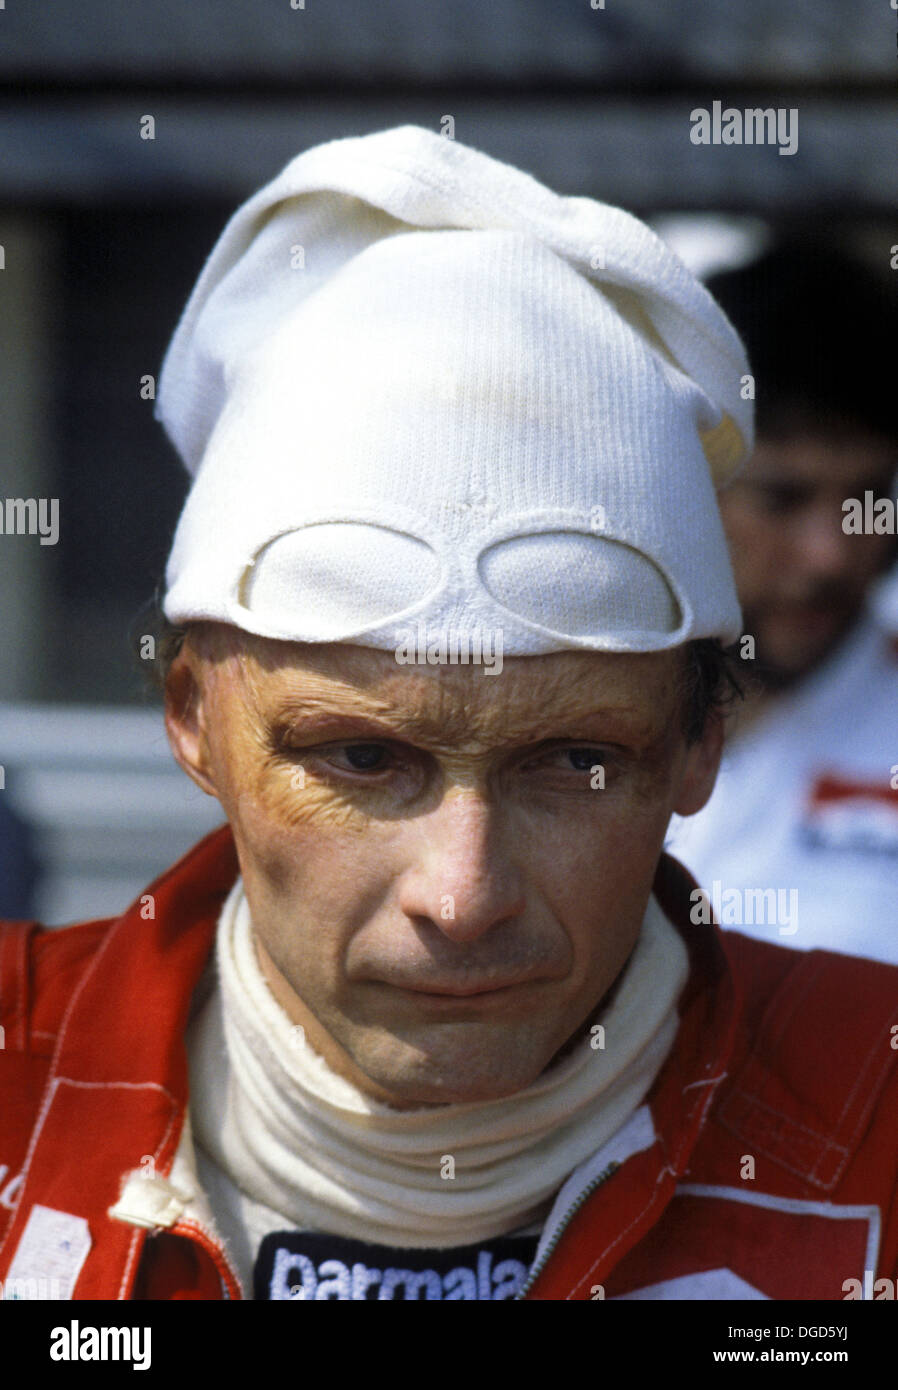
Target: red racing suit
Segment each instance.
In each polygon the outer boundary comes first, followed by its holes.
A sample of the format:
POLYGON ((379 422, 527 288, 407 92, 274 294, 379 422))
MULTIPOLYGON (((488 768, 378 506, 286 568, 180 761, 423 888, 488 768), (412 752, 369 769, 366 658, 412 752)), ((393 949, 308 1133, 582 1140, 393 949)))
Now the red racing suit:
MULTIPOLYGON (((769 1298, 797 1300, 894 1297, 898 1262, 898 968, 830 952, 798 952, 690 921, 691 877, 666 854, 660 861, 653 891, 689 949, 690 974, 678 1006, 680 1025, 670 1054, 635 1118, 563 1186, 527 1282, 519 1297, 544 1300, 615 1298, 769 1298)), ((24 1266, 16 1251, 55 1230, 76 1274, 65 1297, 77 1299, 238 1299, 245 1294, 216 1234, 199 1221, 163 1215, 149 1228, 109 1217, 125 1175, 151 1159, 157 1174, 169 1173, 189 1105, 185 1035, 192 993, 214 944, 217 918, 239 869, 228 826, 210 835, 152 884, 121 917, 52 931, 27 922, 0 925, 0 1281, 24 1266)))

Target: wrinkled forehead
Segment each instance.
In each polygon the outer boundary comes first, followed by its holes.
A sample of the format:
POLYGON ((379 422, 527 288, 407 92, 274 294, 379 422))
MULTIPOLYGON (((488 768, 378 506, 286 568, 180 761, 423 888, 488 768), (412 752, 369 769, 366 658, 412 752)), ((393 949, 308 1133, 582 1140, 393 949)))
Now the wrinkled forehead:
POLYGON ((600 653, 589 651, 566 651, 537 656, 504 658, 500 671, 490 674, 486 665, 434 664, 399 665, 393 653, 351 644, 307 644, 276 641, 228 629, 225 661, 218 663, 223 678, 251 715, 272 726, 328 729, 358 721, 358 733, 376 729, 443 744, 487 738, 492 745, 558 736, 581 736, 585 720, 600 720, 629 736, 651 738, 670 727, 678 704, 684 649, 650 653, 600 653))

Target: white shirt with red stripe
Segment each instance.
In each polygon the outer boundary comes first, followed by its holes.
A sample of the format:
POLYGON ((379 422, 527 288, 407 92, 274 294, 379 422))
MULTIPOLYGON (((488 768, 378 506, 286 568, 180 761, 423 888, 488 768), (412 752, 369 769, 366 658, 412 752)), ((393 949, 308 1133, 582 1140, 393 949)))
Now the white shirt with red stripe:
POLYGON ((723 926, 796 949, 823 948, 898 964, 898 642, 890 623, 890 600, 898 590, 891 583, 829 660, 791 692, 778 698, 728 745, 712 799, 697 816, 673 818, 665 847, 691 871, 709 894, 723 926))

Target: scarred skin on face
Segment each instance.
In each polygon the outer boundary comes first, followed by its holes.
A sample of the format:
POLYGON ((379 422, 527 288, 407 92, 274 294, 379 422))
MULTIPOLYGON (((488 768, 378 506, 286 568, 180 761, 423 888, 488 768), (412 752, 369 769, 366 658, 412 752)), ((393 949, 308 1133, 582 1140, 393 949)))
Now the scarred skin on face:
POLYGON ((701 742, 686 747, 678 686, 683 653, 617 654, 570 652, 505 660, 502 676, 487 678, 474 666, 399 667, 390 652, 347 645, 306 645, 259 639, 220 624, 194 627, 170 670, 165 717, 175 757, 199 786, 219 799, 233 829, 261 967, 276 999, 329 1064, 374 1099, 400 1108, 507 1096, 535 1081, 569 1040, 579 1037, 616 981, 636 941, 671 813, 694 814, 710 796, 720 754, 721 722, 713 717, 701 742))

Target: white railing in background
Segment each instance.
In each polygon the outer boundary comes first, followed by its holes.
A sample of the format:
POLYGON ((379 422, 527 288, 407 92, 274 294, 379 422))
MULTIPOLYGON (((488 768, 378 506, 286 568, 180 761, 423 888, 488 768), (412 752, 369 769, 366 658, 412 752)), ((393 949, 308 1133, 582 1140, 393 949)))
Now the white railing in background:
POLYGON ((125 709, 118 707, 0 704, 0 765, 4 769, 5 789, 0 793, 33 830, 43 873, 34 915, 50 926, 120 913, 152 879, 225 818, 218 802, 199 791, 173 760, 164 731, 161 708, 125 709))

